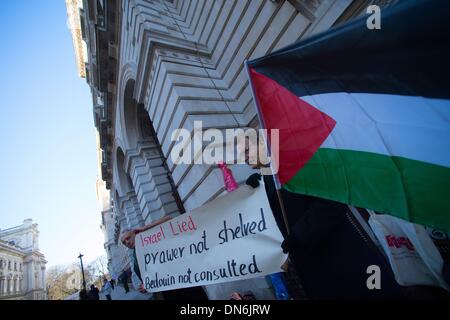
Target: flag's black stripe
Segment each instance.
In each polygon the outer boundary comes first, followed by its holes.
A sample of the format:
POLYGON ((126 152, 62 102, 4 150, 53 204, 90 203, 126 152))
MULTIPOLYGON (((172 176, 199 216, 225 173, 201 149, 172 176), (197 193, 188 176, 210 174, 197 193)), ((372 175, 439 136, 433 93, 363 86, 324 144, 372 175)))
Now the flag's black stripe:
POLYGON ((381 30, 369 30, 366 25, 366 16, 342 26, 299 42, 259 59, 250 62, 249 65, 259 72, 273 79, 299 96, 336 92, 382 93, 391 94, 422 96, 450 99, 450 0, 407 0, 381 11, 381 30))

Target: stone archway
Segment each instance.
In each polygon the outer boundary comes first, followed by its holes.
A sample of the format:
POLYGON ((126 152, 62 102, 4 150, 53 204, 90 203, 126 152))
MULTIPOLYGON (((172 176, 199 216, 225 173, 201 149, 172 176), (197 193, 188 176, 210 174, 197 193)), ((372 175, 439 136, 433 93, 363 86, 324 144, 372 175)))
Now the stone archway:
POLYGON ((129 148, 135 148, 137 145, 141 137, 140 136, 139 128, 137 120, 138 120, 137 111, 137 103, 134 96, 135 79, 129 79, 126 84, 123 97, 123 111, 122 109, 123 119, 124 139, 129 148))
POLYGON ((124 155, 125 173, 128 183, 124 183, 126 187, 134 189, 144 222, 148 223, 163 216, 170 214, 184 213, 184 208, 175 186, 161 149, 160 145, 151 120, 148 113, 143 104, 138 103, 134 97, 135 91, 135 80, 129 79, 125 86, 123 94, 123 110, 121 110, 122 119, 121 124, 124 144, 128 147, 124 155))
POLYGON ((135 228, 143 225, 143 219, 141 211, 139 207, 136 194, 133 183, 129 174, 125 168, 125 163, 126 163, 124 151, 119 147, 116 152, 116 162, 117 176, 118 180, 117 182, 120 189, 120 193, 121 194, 117 193, 116 205, 117 214, 118 212, 120 219, 123 215, 125 217, 127 229, 135 228))

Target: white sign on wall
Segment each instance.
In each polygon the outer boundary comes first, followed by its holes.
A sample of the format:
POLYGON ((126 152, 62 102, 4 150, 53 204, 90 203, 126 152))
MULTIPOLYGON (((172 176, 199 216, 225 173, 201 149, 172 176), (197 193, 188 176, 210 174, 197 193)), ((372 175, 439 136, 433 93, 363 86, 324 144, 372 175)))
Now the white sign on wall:
POLYGON ((282 271, 281 266, 288 257, 282 252, 281 245, 283 239, 274 218, 265 193, 264 185, 254 189, 245 185, 234 191, 207 204, 189 213, 184 214, 142 233, 137 234, 135 240, 136 253, 144 285, 147 291, 153 292, 253 278, 282 271))

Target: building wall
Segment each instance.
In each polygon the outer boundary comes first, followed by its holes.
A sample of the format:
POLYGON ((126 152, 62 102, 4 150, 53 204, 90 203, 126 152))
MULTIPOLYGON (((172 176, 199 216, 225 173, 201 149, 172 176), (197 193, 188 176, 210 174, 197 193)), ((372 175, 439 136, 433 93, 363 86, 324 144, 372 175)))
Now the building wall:
MULTIPOLYGON (((217 1, 202 0, 194 1, 136 1, 122 1, 119 73, 116 89, 114 133, 114 149, 124 152, 125 171, 132 181, 132 194, 123 200, 131 202, 129 211, 135 208, 146 223, 165 214, 176 212, 172 197, 163 197, 165 180, 158 181, 159 171, 155 172, 159 162, 156 154, 151 152, 152 143, 141 143, 132 122, 126 119, 132 111, 127 104, 131 97, 143 106, 149 115, 178 192, 187 210, 193 209, 218 196, 223 190, 223 179, 219 169, 206 165, 174 165, 169 156, 174 144, 170 139, 172 131, 177 128, 193 129, 194 120, 202 120, 204 127, 227 128, 252 126, 256 123, 255 110, 243 63, 245 59, 254 59, 316 32, 328 29, 351 1, 307 1, 311 12, 309 18, 298 12, 289 1, 272 2, 259 0, 217 1), (155 190, 155 186, 160 186, 161 190, 155 190), (132 90, 126 88, 132 84, 132 90)), ((129 189, 120 173, 120 164, 116 157, 113 163, 113 184, 123 197, 129 189)), ((238 182, 243 182, 250 172, 246 166, 232 168, 238 182)), ((137 218, 130 223, 139 223, 137 218)))
POLYGON ((37 228, 37 224, 34 224, 31 219, 27 219, 19 226, 3 230, 0 230, 0 299, 24 299, 37 300, 46 299, 45 267, 46 261, 43 254, 39 252, 39 247, 38 242, 39 232, 37 228))
POLYGON ((107 256, 109 274, 113 277, 118 277, 123 270, 129 265, 129 261, 126 248, 119 242, 116 236, 116 223, 113 205, 110 196, 110 191, 106 189, 105 183, 100 180, 97 183, 97 198, 99 202, 102 219, 101 229, 104 236, 104 246, 107 256))

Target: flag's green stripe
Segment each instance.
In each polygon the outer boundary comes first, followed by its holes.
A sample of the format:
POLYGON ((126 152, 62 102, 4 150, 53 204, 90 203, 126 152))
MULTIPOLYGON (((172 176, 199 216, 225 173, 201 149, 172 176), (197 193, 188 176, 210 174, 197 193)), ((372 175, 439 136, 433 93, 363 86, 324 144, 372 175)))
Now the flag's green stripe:
POLYGON ((306 166, 297 173, 284 187, 288 191, 316 196, 354 205, 360 207, 372 209, 378 212, 388 213, 410 221, 450 231, 450 168, 400 157, 394 157, 373 153, 345 150, 320 148, 306 166))

